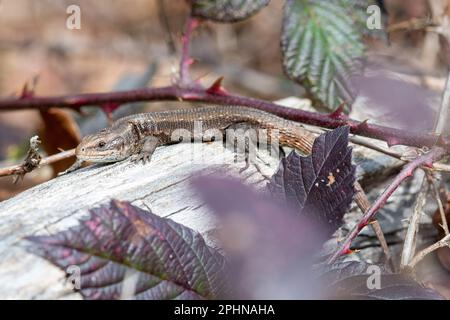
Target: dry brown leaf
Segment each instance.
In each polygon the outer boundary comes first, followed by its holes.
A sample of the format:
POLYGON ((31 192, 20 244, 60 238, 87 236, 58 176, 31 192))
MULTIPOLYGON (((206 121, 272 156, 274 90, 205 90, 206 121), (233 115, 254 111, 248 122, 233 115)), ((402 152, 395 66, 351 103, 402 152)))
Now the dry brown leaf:
MULTIPOLYGON (((40 112, 43 123, 39 131, 39 135, 42 140, 42 146, 46 153, 50 155, 60 152, 62 150, 68 150, 77 146, 81 138, 78 126, 69 112, 61 109, 53 108, 46 110, 40 110, 40 112)), ((58 172, 64 171, 66 169, 75 161, 75 157, 71 157, 51 164, 54 172, 54 176, 56 176, 58 172)))

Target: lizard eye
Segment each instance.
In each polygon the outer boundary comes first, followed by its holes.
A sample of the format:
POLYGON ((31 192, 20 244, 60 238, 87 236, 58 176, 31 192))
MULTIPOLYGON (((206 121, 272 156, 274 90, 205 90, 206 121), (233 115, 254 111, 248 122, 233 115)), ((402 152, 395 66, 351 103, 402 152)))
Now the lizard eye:
POLYGON ((102 148, 103 147, 107 144, 103 141, 101 141, 98 143, 98 147, 102 148))

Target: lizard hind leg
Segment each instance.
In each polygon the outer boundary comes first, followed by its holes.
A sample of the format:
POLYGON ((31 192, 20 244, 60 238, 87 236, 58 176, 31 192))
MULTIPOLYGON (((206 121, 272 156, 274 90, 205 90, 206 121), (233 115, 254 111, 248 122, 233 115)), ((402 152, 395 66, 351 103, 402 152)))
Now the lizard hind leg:
POLYGON ((158 138, 153 136, 150 136, 145 138, 143 142, 141 147, 137 153, 132 155, 130 158, 131 161, 137 163, 141 161, 144 164, 151 161, 151 158, 156 148, 159 144, 159 140, 158 138))
POLYGON ((255 161, 256 156, 256 152, 258 144, 258 135, 257 133, 258 127, 247 122, 240 122, 232 125, 228 127, 226 131, 226 135, 224 136, 226 148, 235 153, 234 160, 235 163, 244 162, 245 166, 240 169, 239 172, 242 173, 250 167, 250 163, 255 161))

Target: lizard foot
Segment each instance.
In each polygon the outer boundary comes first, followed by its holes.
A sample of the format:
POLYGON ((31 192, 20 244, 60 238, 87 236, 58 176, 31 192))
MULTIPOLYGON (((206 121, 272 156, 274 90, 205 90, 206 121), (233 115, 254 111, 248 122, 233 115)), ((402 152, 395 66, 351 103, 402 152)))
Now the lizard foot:
POLYGON ((132 155, 130 158, 131 162, 138 164, 141 160, 143 164, 150 162, 152 154, 144 153, 137 153, 139 154, 132 155))
POLYGON ((70 167, 64 171, 58 173, 57 176, 60 176, 65 175, 69 173, 77 170, 82 167, 83 162, 78 160, 76 160, 74 164, 70 167))

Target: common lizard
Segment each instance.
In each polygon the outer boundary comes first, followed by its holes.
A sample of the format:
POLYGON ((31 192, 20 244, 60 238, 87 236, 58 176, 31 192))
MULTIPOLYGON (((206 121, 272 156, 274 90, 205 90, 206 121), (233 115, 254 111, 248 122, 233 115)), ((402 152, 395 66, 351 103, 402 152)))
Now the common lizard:
MULTIPOLYGON (((121 161, 130 158, 135 161, 150 161, 152 154, 158 146, 176 143, 172 138, 172 133, 178 129, 184 129, 194 134, 195 122, 201 121, 203 130, 217 129, 223 132, 229 127, 236 124, 243 123, 256 127, 267 129, 269 136, 271 130, 277 130, 279 145, 293 147, 306 154, 310 154, 316 136, 297 123, 257 109, 240 106, 208 106, 196 108, 137 114, 122 118, 113 123, 110 127, 106 128, 95 134, 85 136, 76 149, 77 162, 62 174, 76 170, 86 161, 94 163, 105 163, 121 161)), ((370 203, 358 182, 355 181, 355 201, 363 213, 370 208, 370 203)), ((380 241, 386 256, 390 257, 389 249, 378 222, 374 221, 371 225, 380 241)))
POLYGON ((268 133, 274 130, 278 131, 279 144, 295 148, 305 153, 310 153, 315 135, 296 123, 266 112, 252 108, 240 106, 207 106, 195 108, 136 114, 122 118, 114 122, 110 127, 106 128, 95 134, 85 136, 77 147, 76 152, 77 162, 62 174, 73 171, 81 166, 83 162, 102 163, 115 162, 130 158, 135 161, 141 160, 145 163, 150 160, 156 147, 177 142, 172 140, 172 133, 178 129, 188 130, 190 134, 194 132, 194 125, 196 121, 201 121, 203 132, 210 129, 217 129, 223 132, 232 125, 244 123, 257 128, 267 129, 268 133))

